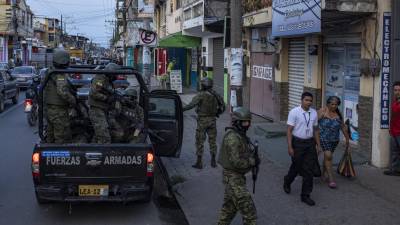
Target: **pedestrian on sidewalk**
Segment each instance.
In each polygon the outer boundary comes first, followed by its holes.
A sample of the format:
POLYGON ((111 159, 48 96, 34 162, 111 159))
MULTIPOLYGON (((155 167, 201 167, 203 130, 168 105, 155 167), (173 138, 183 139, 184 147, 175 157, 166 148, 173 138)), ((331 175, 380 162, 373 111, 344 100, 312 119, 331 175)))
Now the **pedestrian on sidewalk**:
POLYGON ((400 176, 400 81, 396 81, 393 86, 394 98, 392 102, 391 108, 391 112, 390 129, 389 131, 392 138, 391 147, 391 162, 389 168, 389 170, 384 171, 385 176, 386 175, 395 176, 400 176))
POLYGON ((219 218, 218 225, 229 225, 238 211, 242 214, 244 225, 255 225, 257 217, 255 206, 250 194, 246 187, 246 181, 245 174, 249 172, 255 166, 259 164, 256 160, 250 146, 251 144, 246 134, 251 124, 251 114, 249 110, 245 108, 239 107, 234 110, 232 117, 232 123, 233 127, 226 128, 227 131, 224 137, 219 155, 218 162, 223 168, 223 181, 225 188, 223 207, 222 207, 219 218))
POLYGON ((206 77, 201 80, 201 84, 202 88, 200 92, 195 96, 189 104, 183 107, 183 111, 186 111, 196 107, 197 118, 196 141, 196 151, 197 159, 196 163, 191 167, 201 169, 203 168, 202 159, 203 154, 204 150, 204 143, 206 139, 207 134, 210 147, 211 157, 211 165, 214 169, 217 166, 216 163, 217 146, 216 141, 217 132, 216 123, 216 118, 224 111, 219 110, 221 102, 221 100, 223 105, 222 97, 212 90, 213 82, 210 78, 206 77))
POLYGON ((301 106, 296 107, 289 112, 287 123, 288 127, 287 132, 288 152, 292 159, 292 163, 288 173, 284 178, 284 183, 283 188, 288 195, 291 191, 291 184, 298 174, 303 177, 301 201, 310 206, 315 205, 315 202, 310 197, 313 187, 314 169, 317 163, 317 158, 316 145, 319 152, 320 142, 318 124, 318 118, 317 111, 311 107, 313 100, 313 95, 308 92, 304 92, 301 97, 301 106))
POLYGON ((337 186, 333 179, 332 164, 332 160, 333 154, 339 142, 340 138, 340 131, 341 129, 345 138, 345 151, 349 151, 349 135, 347 131, 347 127, 344 123, 342 114, 338 108, 340 106, 341 102, 340 98, 336 96, 330 96, 327 100, 326 106, 321 108, 318 112, 318 121, 320 133, 320 141, 322 150, 324 153, 323 171, 322 173, 323 179, 327 179, 329 188, 336 188, 337 186))

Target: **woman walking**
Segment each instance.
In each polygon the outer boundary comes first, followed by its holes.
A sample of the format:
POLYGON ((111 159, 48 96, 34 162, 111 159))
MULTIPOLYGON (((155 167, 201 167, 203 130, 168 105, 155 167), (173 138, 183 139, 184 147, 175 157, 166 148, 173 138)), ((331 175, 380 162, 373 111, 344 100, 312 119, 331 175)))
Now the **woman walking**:
POLYGON ((349 151, 349 136, 345 125, 343 119, 342 115, 338 108, 341 103, 341 99, 335 96, 330 96, 327 100, 327 105, 319 110, 318 113, 320 136, 321 147, 324 153, 323 171, 322 175, 324 179, 327 179, 329 188, 336 188, 337 186, 333 178, 332 167, 332 159, 333 153, 337 146, 339 142, 340 136, 340 129, 343 133, 345 138, 345 143, 346 151, 349 151))

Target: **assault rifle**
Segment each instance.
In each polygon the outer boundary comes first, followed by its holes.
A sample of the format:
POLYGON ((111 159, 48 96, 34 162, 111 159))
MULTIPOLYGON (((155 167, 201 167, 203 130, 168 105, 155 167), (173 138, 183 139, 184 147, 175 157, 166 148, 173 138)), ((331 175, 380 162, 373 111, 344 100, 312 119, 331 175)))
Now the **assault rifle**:
POLYGON ((255 192, 255 185, 256 183, 259 170, 260 159, 258 153, 258 141, 256 140, 254 144, 250 142, 253 148, 253 152, 255 161, 255 165, 252 169, 252 173, 253 187, 253 195, 255 192))

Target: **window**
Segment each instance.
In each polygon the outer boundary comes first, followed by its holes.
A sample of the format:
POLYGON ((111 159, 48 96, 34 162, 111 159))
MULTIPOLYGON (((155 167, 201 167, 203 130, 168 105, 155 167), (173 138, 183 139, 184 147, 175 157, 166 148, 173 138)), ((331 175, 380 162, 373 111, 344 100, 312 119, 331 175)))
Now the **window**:
POLYGON ((184 20, 186 21, 191 19, 191 9, 190 8, 184 11, 184 20))
POLYGON ((48 40, 49 42, 53 42, 55 39, 55 38, 54 34, 49 34, 48 40))
POLYGON ((22 25, 25 25, 26 18, 25 11, 22 11, 22 25))
POLYGON ((174 9, 174 5, 172 0, 171 0, 170 5, 170 13, 173 13, 174 9))
POLYGON ((182 8, 181 7, 181 0, 176 0, 176 9, 182 8))
POLYGON ((195 18, 203 15, 203 3, 202 3, 200 4, 199 4, 193 7, 193 18, 195 18))
POLYGON ((166 118, 164 117, 171 118, 175 118, 175 113, 176 115, 175 108, 175 101, 174 99, 158 98, 150 98, 149 100, 149 104, 153 106, 153 108, 150 107, 149 114, 153 117, 166 118))

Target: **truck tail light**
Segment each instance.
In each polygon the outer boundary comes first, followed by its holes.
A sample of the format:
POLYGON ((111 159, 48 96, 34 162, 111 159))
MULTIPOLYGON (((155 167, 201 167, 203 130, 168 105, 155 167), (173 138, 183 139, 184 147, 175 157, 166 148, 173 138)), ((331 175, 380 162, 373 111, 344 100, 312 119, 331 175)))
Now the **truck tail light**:
POLYGON ((154 172, 154 156, 152 152, 148 152, 147 155, 147 171, 146 176, 148 177, 152 177, 154 172))
POLYGON ((40 162, 40 154, 38 153, 34 153, 32 156, 32 174, 34 178, 39 178, 40 174, 40 170, 39 166, 40 162))
POLYGON ((79 81, 82 77, 81 74, 77 73, 75 73, 74 75, 73 73, 73 77, 72 75, 73 79, 78 79, 79 81))
POLYGON ((25 107, 33 104, 33 100, 31 99, 25 99, 24 103, 25 105, 25 107))

